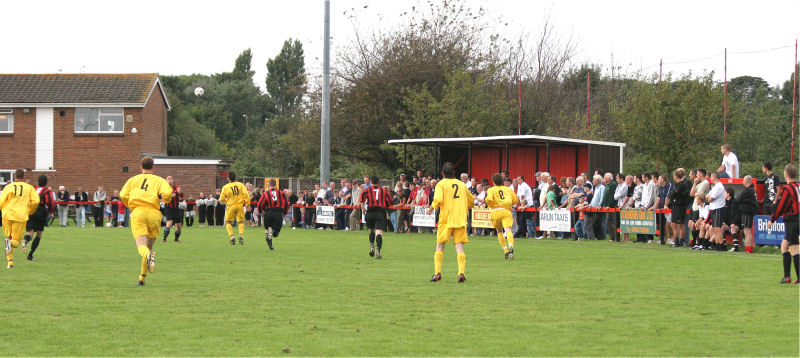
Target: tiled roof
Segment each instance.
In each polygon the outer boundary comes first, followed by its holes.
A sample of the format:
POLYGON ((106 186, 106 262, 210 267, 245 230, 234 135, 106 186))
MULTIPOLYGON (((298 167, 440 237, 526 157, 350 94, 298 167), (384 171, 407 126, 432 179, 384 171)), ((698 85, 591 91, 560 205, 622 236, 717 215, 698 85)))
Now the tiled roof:
POLYGON ((145 103, 158 77, 154 72, 144 74, 0 74, 0 103, 49 103, 56 104, 60 103, 69 104, 96 103, 112 104, 117 103, 145 103))

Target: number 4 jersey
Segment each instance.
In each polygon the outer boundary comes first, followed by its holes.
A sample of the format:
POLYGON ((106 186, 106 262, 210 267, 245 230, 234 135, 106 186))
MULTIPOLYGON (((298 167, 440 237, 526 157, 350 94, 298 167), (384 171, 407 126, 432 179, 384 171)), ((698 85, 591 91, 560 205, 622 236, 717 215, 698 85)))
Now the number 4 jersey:
POLYGON ((140 174, 129 179, 125 184, 120 192, 120 198, 125 205, 133 210, 139 207, 145 207, 160 211, 160 201, 162 200, 166 202, 170 200, 172 195, 172 190, 166 180, 154 174, 140 174))

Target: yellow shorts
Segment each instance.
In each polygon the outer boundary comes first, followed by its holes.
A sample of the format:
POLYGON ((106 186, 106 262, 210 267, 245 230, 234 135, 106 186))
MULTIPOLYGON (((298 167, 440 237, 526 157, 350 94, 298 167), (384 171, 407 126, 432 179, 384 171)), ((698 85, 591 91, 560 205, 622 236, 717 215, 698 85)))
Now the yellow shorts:
POLYGON ((3 233, 6 238, 13 238, 13 239, 21 242, 23 239, 26 232, 26 225, 27 221, 13 221, 3 218, 2 221, 3 233))
POLYGON ((490 213, 490 217, 493 227, 499 231, 501 231, 505 228, 511 228, 513 225, 513 220, 511 212, 507 210, 495 210, 490 213))
POLYGON ((223 219, 227 222, 236 220, 239 223, 244 223, 245 217, 244 207, 240 205, 230 206, 226 207, 225 219, 223 219))
POLYGON ((437 234, 437 243, 446 243, 450 241, 451 236, 452 236, 454 243, 468 243, 468 237, 466 231, 466 227, 452 228, 445 228, 439 227, 437 234))
POLYGON ((130 224, 134 238, 145 236, 148 238, 154 239, 158 237, 161 225, 162 217, 161 212, 158 210, 140 207, 133 210, 130 220, 130 224))

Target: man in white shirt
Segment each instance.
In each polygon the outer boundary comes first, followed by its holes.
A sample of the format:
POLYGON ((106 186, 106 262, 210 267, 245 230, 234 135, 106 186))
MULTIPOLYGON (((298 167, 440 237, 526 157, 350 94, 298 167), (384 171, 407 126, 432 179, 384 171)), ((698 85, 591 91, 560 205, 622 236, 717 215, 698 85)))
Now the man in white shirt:
POLYGON ((615 190, 614 194, 614 198, 617 202, 617 206, 621 208, 625 202, 625 200, 627 197, 628 189, 628 185, 626 182, 626 176, 622 173, 618 173, 616 180, 618 184, 615 190))
MULTIPOLYGON (((655 208, 655 199, 657 196, 657 189, 655 184, 650 173, 643 173, 642 176, 644 182, 643 186, 642 197, 640 207, 643 210, 650 210, 655 208)), ((648 243, 652 243, 653 235, 642 235, 639 240, 647 240, 648 243)))
POLYGON ((470 189, 472 186, 472 184, 467 173, 462 173, 460 176, 460 180, 466 185, 467 189, 470 189))
MULTIPOLYGON (((532 212, 524 211, 517 212, 518 226, 519 226, 518 231, 515 235, 515 237, 526 237, 531 238, 535 236, 535 227, 532 212)), ((524 176, 520 175, 516 178, 518 183, 516 193, 520 200, 520 209, 529 208, 533 201, 532 191, 530 186, 525 181, 524 176)))
POLYGON ((545 207, 547 203, 547 193, 549 189, 550 185, 550 180, 547 180, 550 178, 550 174, 546 172, 542 172, 540 176, 541 182, 538 188, 540 189, 539 202, 539 207, 545 207))
POLYGON ((735 153, 731 152, 729 144, 723 144, 720 149, 723 156, 723 160, 720 166, 717 171, 721 173, 724 172, 728 175, 729 178, 739 178, 739 166, 738 159, 735 153))
POLYGON ((710 203, 709 205, 710 213, 712 220, 712 235, 711 240, 717 250, 725 251, 723 234, 722 230, 723 214, 723 209, 725 206, 726 199, 725 194, 725 189, 723 185, 720 181, 719 173, 713 172, 711 175, 711 182, 713 185, 710 191, 706 197, 706 201, 710 203))

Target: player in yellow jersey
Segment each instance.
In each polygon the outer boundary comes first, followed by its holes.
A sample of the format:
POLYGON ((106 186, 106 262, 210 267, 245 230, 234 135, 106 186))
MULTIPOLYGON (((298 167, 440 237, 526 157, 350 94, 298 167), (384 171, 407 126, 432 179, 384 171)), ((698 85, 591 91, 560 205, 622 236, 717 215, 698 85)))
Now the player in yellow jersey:
POLYGON ((120 193, 120 198, 126 207, 131 208, 130 226, 137 245, 137 249, 141 257, 141 269, 138 282, 140 286, 145 284, 146 273, 155 271, 155 253, 152 248, 159 233, 162 216, 160 210, 160 201, 170 201, 172 190, 167 181, 153 173, 154 160, 150 157, 142 157, 140 168, 142 173, 131 178, 125 183, 120 193))
POLYGON ((229 183, 223 186, 220 196, 220 202, 226 204, 225 220, 226 224, 226 229, 229 236, 231 245, 235 245, 232 223, 235 219, 238 224, 239 244, 243 246, 243 237, 245 225, 245 205, 249 205, 250 197, 246 187, 240 182, 236 182, 236 174, 229 171, 228 176, 229 183))
POLYGON ((2 225, 5 238, 5 252, 8 262, 7 268, 14 268, 13 255, 14 248, 18 248, 26 232, 26 225, 30 215, 34 213, 38 207, 40 199, 34 187, 24 181, 24 170, 17 169, 14 176, 15 180, 13 183, 6 185, 0 194, 0 211, 2 211, 2 225))
POLYGON ((441 268, 444 255, 443 251, 445 243, 452 239, 455 245, 459 272, 457 282, 466 282, 465 272, 466 258, 464 251, 464 244, 468 242, 468 237, 466 231, 468 211, 474 206, 474 198, 464 183, 455 178, 453 163, 447 162, 442 165, 442 174, 444 178, 436 184, 433 202, 426 212, 431 215, 434 208, 439 208, 439 218, 437 236, 437 245, 434 257, 435 272, 430 282, 438 282, 441 278, 441 268))
POLYGON ((487 190, 485 202, 487 206, 491 210, 490 217, 493 226, 497 231, 498 239, 501 246, 503 248, 506 259, 513 260, 513 250, 514 240, 512 232, 513 221, 511 211, 512 206, 518 203, 518 198, 511 188, 503 185, 503 177, 497 173, 492 176, 492 180, 495 185, 487 190), (507 245, 503 233, 505 232, 508 241, 507 245))

